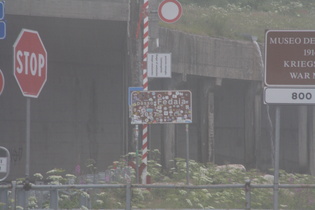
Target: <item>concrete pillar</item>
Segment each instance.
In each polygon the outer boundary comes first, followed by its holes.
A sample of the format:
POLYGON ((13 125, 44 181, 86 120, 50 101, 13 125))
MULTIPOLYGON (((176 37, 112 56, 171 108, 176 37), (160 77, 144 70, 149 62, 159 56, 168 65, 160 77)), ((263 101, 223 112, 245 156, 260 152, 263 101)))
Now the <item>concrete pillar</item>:
POLYGON ((208 124, 208 118, 207 114, 208 110, 208 94, 210 87, 211 89, 210 82, 211 81, 206 80, 202 80, 199 93, 200 93, 199 100, 199 107, 200 123, 201 126, 199 128, 200 137, 198 148, 199 152, 199 156, 198 158, 200 162, 206 162, 208 158, 207 157, 208 151, 207 153, 208 148, 207 144, 208 128, 207 130, 208 124))
MULTIPOLYGON (((176 137, 175 132, 176 125, 174 124, 165 124, 163 125, 162 126, 162 133, 161 146, 162 150, 161 152, 162 164, 165 169, 169 169, 173 167, 174 165, 169 161, 174 159, 175 157, 175 141, 176 137)), ((181 83, 182 81, 182 76, 180 75, 172 75, 172 79, 165 79, 163 83, 164 89, 167 90, 176 90, 181 83)))
POLYGON ((142 45, 141 32, 138 28, 139 16, 141 11, 140 10, 140 1, 130 1, 130 19, 128 23, 128 41, 127 45, 128 49, 128 57, 129 61, 127 64, 131 69, 129 77, 129 81, 130 86, 142 86, 142 73, 141 69, 142 57, 142 45))
MULTIPOLYGON (((261 155, 262 144, 261 139, 262 141, 261 134, 261 130, 262 104, 262 97, 260 92, 257 92, 255 96, 255 100, 254 122, 255 134, 254 132, 255 140, 255 148, 256 160, 255 167, 257 168, 261 165, 262 153, 261 155)), ((260 82, 258 85, 261 86, 260 82)))
POLYGON ((298 151, 299 163, 300 171, 298 172, 304 173, 308 171, 308 156, 307 137, 307 106, 299 106, 298 109, 298 151))
POLYGON ((210 91, 211 92, 208 92, 208 114, 208 160, 206 161, 215 163, 215 135, 214 122, 215 118, 214 111, 214 92, 210 91))
POLYGON ((170 160, 174 160, 175 156, 175 124, 165 124, 167 125, 163 125, 162 133, 163 131, 162 138, 162 157, 163 167, 167 169, 169 169, 173 167, 173 162, 170 162, 170 160))
POLYGON ((155 52, 159 47, 159 23, 158 8, 159 2, 156 0, 150 0, 149 3, 149 9, 150 7, 149 16, 149 48, 150 52, 155 52))
POLYGON ((250 82, 245 97, 245 111, 244 115, 245 119, 244 125, 245 127, 244 152, 244 157, 245 167, 248 168, 254 168, 256 164, 255 147, 255 129, 254 122, 255 104, 256 84, 255 82, 250 82))
POLYGON ((200 98, 199 103, 200 109, 199 107, 200 123, 200 134, 199 149, 200 151, 199 156, 199 160, 202 162, 213 162, 214 160, 214 94, 215 80, 205 79, 201 82, 200 98))
MULTIPOLYGON (((128 54, 127 58, 126 67, 130 68, 130 71, 126 71, 125 76, 126 76, 124 84, 129 87, 142 87, 142 78, 141 65, 142 53, 141 49, 142 44, 140 36, 142 34, 137 34, 137 28, 139 19, 140 7, 140 1, 130 1, 130 18, 128 24, 128 33, 127 46, 128 54)), ((135 147, 134 135, 133 130, 136 127, 130 125, 129 120, 125 120, 124 126, 125 132, 125 136, 123 149, 125 150, 124 153, 125 154, 136 150, 135 147)), ((129 107, 125 108, 129 111, 129 107)), ((127 88, 126 86, 126 92, 127 88)), ((126 117, 128 116, 123 116, 126 117)))

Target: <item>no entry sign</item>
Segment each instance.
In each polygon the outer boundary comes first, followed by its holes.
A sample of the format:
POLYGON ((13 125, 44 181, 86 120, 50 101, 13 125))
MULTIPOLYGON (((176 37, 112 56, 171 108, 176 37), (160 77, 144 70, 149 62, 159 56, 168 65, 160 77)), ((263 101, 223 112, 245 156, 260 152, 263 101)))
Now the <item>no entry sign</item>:
POLYGON ((47 79, 47 52, 37 31, 23 29, 20 33, 18 37, 13 46, 14 56, 14 60, 13 64, 14 68, 14 75, 21 90, 23 95, 27 97, 31 97, 36 98, 38 97, 47 79))
POLYGON ((161 20, 167 23, 173 23, 179 20, 182 14, 182 7, 180 3, 176 0, 163 0, 159 5, 158 10, 158 14, 161 20))

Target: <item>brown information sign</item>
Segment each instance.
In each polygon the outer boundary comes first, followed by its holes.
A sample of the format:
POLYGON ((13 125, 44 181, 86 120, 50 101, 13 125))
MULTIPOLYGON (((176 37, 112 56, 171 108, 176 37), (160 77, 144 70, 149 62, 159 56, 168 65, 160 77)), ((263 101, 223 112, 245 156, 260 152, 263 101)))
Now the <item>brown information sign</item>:
POLYGON ((186 90, 174 90, 170 91, 135 91, 131 93, 131 124, 153 124, 176 123, 192 123, 192 96, 190 91, 186 90))
POLYGON ((266 32, 265 41, 265 82, 266 86, 285 86, 289 87, 306 86, 315 86, 315 30, 270 30, 266 32))

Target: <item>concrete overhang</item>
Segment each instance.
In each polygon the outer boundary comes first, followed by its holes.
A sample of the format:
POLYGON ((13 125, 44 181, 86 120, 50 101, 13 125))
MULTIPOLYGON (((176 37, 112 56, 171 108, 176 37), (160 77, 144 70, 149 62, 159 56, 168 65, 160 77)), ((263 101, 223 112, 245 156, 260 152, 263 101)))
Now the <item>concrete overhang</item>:
POLYGON ((263 65, 258 50, 253 42, 224 39, 210 37, 191 34, 165 28, 159 28, 160 44, 160 51, 172 53, 172 72, 182 74, 209 77, 245 80, 262 81, 263 77, 263 65))
POLYGON ((76 18, 81 19, 96 19, 100 20, 121 21, 127 21, 129 14, 129 0, 9 0, 5 2, 5 13, 11 15, 41 16, 46 17, 76 18))

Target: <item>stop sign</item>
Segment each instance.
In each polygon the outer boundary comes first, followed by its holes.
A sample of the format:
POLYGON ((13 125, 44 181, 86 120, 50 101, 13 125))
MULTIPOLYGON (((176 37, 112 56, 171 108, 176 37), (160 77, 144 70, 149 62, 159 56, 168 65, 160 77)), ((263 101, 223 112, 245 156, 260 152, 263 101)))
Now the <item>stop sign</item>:
POLYGON ((14 56, 13 67, 14 75, 21 90, 23 95, 27 97, 31 97, 36 98, 38 97, 47 79, 47 52, 37 31, 29 30, 23 28, 13 46, 14 56))

